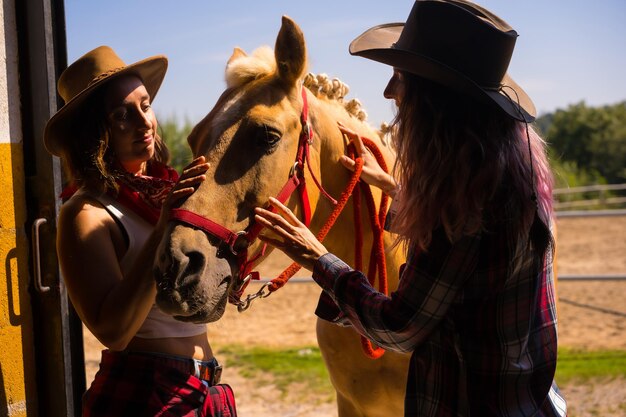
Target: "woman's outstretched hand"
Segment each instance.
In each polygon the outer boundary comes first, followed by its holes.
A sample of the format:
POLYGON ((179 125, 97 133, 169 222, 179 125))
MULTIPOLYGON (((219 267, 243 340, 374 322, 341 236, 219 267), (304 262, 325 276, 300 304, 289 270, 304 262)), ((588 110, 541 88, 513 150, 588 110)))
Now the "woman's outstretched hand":
POLYGON ((292 211, 281 203, 276 199, 270 196, 270 203, 279 211, 275 213, 259 207, 255 209, 255 220, 273 232, 278 238, 272 237, 265 235, 259 235, 259 239, 272 245, 281 250, 294 261, 308 270, 312 271, 315 263, 320 257, 329 252, 310 230, 294 215, 292 211))
MULTIPOLYGON (((359 135, 355 132, 347 128, 339 123, 339 130, 354 142, 356 154, 362 158, 363 162, 363 166, 360 178, 367 183, 378 188, 391 197, 395 196, 397 185, 393 177, 382 169, 375 157, 365 145, 359 135)), ((355 167, 355 161, 344 155, 340 157, 340 161, 349 171, 354 171, 355 167)))
POLYGON ((197 157, 188 165, 184 168, 178 180, 163 203, 159 220, 160 225, 165 225, 169 219, 169 214, 172 207, 173 207, 184 198, 190 196, 206 178, 205 172, 209 169, 210 165, 206 160, 204 156, 197 157))

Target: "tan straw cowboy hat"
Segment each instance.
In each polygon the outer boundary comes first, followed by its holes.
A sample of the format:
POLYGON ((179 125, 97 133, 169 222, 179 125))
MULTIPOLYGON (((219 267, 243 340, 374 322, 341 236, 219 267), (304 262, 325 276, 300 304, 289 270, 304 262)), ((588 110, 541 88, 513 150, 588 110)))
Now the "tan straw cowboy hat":
POLYGON ((132 74, 138 76, 142 81, 152 101, 158 91, 166 72, 168 63, 167 58, 161 55, 153 56, 128 65, 108 46, 100 46, 84 55, 64 70, 58 81, 58 92, 65 102, 64 106, 56 112, 47 123, 44 132, 44 145, 51 154, 61 157, 64 149, 73 138, 73 124, 77 110, 94 91, 105 83, 120 76, 132 74))
POLYGON ((478 5, 465 0, 416 0, 405 23, 390 23, 373 27, 352 41, 349 48, 351 54, 365 57, 410 72, 480 99, 489 98, 513 118, 530 123, 537 117, 535 107, 528 95, 508 76, 507 71, 518 34, 505 21, 478 5))

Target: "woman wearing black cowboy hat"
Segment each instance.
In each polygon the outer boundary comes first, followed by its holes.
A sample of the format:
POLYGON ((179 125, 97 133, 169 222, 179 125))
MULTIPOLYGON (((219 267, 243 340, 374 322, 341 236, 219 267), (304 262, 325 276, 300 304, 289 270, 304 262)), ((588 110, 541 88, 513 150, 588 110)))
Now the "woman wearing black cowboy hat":
MULTIPOLYGON (((552 261, 554 245, 552 234, 551 177, 543 140, 527 125, 535 119, 535 109, 529 97, 506 73, 517 35, 506 22, 476 4, 463 0, 416 0, 406 23, 378 25, 352 41, 349 52, 393 66, 394 73, 383 95, 399 104, 393 137, 397 153, 394 179, 382 171, 357 135, 343 129, 354 139, 365 164, 361 178, 394 197, 388 226, 407 250, 407 261, 401 271, 400 287, 389 297, 374 291, 362 273, 354 270, 329 252, 287 208, 272 198, 280 214, 257 208, 257 219, 281 238, 263 238, 312 271, 314 280, 325 290, 316 314, 328 320, 346 320, 362 334, 384 348, 413 353, 406 386, 405 416, 565 416, 567 407, 553 381, 557 351, 556 315, 552 261)), ((351 170, 355 163, 345 156, 341 162, 351 170)))
POLYGON ((202 157, 192 162, 180 176, 167 165, 168 151, 158 134, 152 103, 165 75, 168 60, 163 56, 154 56, 126 66, 110 47, 101 46, 82 56, 62 73, 58 82, 58 91, 66 103, 47 123, 44 134, 45 145, 49 152, 61 158, 71 179, 59 217, 57 246, 61 268, 71 301, 81 319, 89 329, 108 349, 103 351, 99 370, 83 399, 83 417, 121 416, 223 416, 223 409, 230 410, 229 416, 236 416, 234 400, 230 387, 218 384, 221 370, 214 357, 207 335, 206 325, 182 322, 160 311, 155 305, 156 288, 152 273, 154 256, 169 217, 169 207, 191 194, 204 177, 208 166, 202 157))

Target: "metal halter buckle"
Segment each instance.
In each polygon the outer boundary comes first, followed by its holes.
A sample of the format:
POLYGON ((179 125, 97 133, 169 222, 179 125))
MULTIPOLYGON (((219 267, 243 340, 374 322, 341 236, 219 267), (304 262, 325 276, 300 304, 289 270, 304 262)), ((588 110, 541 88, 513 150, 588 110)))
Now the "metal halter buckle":
POLYGON ((289 177, 292 177, 299 169, 299 162, 296 161, 290 170, 289 175, 289 177))
POLYGON ((245 248, 246 250, 250 243, 247 239, 246 237, 247 233, 246 231, 240 231, 236 233, 237 237, 229 246, 230 252, 234 255, 238 255, 238 253, 235 248, 236 243, 241 239, 239 238, 243 238, 246 240, 247 244, 245 248))

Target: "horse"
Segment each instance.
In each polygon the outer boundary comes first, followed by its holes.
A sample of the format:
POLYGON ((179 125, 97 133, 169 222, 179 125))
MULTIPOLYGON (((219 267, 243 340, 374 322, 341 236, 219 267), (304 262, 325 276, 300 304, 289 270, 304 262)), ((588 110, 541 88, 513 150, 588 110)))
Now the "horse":
MULTIPOLYGON (((195 158, 203 154, 210 164, 207 178, 181 206, 165 232, 156 256, 157 303, 162 310, 183 321, 212 322, 220 318, 234 292, 241 291, 243 276, 263 261, 269 252, 264 252, 262 243, 251 235, 263 233, 254 221, 254 207, 266 205, 269 197, 282 193, 298 164, 294 164, 302 132, 310 126, 313 133, 308 139, 308 169, 301 170, 301 181, 307 184, 308 210, 296 191, 284 200, 300 218, 310 217, 310 229, 319 231, 335 207, 329 196, 339 196, 353 174, 339 163, 340 156, 346 153, 346 140, 338 127, 339 123, 376 143, 389 166, 393 163, 394 153, 376 130, 356 116, 354 101, 344 102, 345 88, 338 88, 343 92, 330 94, 324 92, 325 87, 303 86, 307 61, 304 35, 298 25, 284 15, 274 48, 260 47, 250 55, 236 47, 226 66, 226 88, 212 109, 193 129, 187 140, 195 158), (303 126, 303 112, 308 114, 307 123, 303 126)), ((353 330, 318 318, 316 328, 318 343, 336 393, 338 416, 386 417, 402 415, 409 358, 407 354, 388 351, 378 359, 370 359, 363 354, 359 335, 353 330)), ((328 249, 349 263, 354 263, 355 251, 348 239, 355 234, 353 203, 349 201, 323 242, 328 249)), ((405 257, 393 243, 393 237, 384 232, 388 289, 392 291, 398 286, 398 270, 405 257)), ((371 226, 366 222, 368 214, 362 209, 364 247, 373 242, 371 226)), ((380 205, 381 192, 373 189, 374 200, 380 205)))

